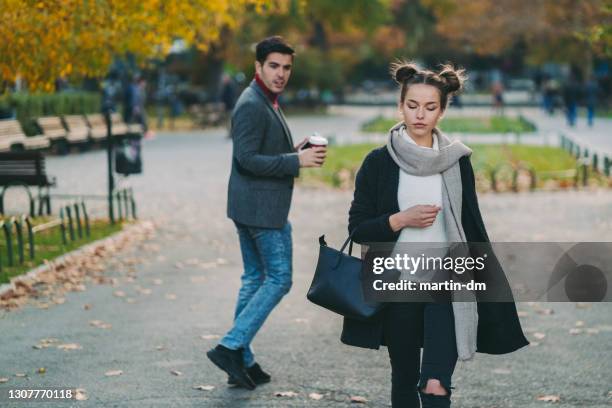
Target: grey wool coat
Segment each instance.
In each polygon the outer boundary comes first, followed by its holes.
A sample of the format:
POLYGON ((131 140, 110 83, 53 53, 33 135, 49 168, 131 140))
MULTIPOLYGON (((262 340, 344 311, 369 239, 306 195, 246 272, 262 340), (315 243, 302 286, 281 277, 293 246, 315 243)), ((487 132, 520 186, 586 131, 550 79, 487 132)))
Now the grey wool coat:
POLYGON ((231 119, 231 136, 233 141, 232 164, 228 188, 227 216, 238 223, 254 227, 269 228, 282 228, 287 221, 292 197, 294 180, 299 174, 299 160, 290 131, 280 108, 275 109, 270 100, 256 82, 252 81, 250 85, 243 91, 236 104, 231 119))

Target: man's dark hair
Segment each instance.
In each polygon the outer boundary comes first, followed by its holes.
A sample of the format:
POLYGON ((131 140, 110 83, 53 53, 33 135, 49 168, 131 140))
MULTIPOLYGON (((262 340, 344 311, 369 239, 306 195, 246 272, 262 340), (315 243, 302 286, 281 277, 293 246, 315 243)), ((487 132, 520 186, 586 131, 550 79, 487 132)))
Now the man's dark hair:
POLYGON ((264 63, 268 55, 275 52, 289 55, 294 56, 295 52, 285 41, 282 37, 278 36, 273 36, 264 39, 257 44, 256 49, 256 60, 262 64, 264 63))

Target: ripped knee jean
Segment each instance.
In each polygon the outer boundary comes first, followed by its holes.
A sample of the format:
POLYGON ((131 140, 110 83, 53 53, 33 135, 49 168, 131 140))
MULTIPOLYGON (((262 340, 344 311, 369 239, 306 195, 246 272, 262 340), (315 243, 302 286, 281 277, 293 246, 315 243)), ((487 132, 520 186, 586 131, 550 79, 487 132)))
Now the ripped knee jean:
POLYGON ((419 407, 418 390, 425 388, 429 379, 437 379, 446 390, 450 398, 452 391, 452 376, 458 359, 456 345, 453 310, 451 303, 392 303, 387 307, 384 325, 384 332, 392 367, 392 407, 419 407), (421 357, 421 333, 423 353, 421 357))

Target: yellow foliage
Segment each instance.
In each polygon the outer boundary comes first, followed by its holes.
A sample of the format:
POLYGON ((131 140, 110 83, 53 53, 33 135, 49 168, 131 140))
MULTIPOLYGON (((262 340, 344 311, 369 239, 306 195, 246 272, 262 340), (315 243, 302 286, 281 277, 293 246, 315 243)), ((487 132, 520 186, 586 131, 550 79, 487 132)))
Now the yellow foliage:
POLYGON ((25 80, 31 90, 49 90, 56 79, 63 76, 100 76, 106 73, 113 56, 130 53, 140 60, 166 54, 175 38, 180 38, 204 51, 213 43, 219 41, 222 30, 235 29, 241 17, 251 8, 262 12, 285 2, 281 0, 202 0, 180 1, 148 0, 50 0, 42 1, 20 0, 0 0, 0 66, 1 80, 13 82, 18 78, 25 80))

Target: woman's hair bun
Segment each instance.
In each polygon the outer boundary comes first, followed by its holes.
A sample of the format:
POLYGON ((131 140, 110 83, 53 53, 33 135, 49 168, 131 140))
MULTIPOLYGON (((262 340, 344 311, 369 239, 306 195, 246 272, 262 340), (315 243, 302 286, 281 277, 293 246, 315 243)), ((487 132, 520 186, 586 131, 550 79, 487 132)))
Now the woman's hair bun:
POLYGON ((398 84, 403 84, 403 82, 411 78, 416 75, 420 71, 417 65, 413 63, 403 61, 391 63, 390 70, 392 76, 398 84))
POLYGON ((449 93, 454 93, 460 91, 463 87, 463 85, 467 77, 464 69, 455 69, 451 64, 442 65, 442 67, 438 75, 445 83, 446 88, 449 93))

